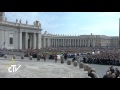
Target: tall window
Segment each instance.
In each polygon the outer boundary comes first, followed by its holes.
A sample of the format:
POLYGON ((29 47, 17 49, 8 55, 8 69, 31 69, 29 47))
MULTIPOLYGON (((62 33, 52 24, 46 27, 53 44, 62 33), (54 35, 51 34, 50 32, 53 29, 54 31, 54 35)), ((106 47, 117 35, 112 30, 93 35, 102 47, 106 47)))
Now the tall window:
POLYGON ((12 45, 13 43, 13 33, 10 33, 9 36, 9 44, 12 45))
POLYGON ((13 39, 14 38, 10 37, 10 44, 13 44, 13 39))

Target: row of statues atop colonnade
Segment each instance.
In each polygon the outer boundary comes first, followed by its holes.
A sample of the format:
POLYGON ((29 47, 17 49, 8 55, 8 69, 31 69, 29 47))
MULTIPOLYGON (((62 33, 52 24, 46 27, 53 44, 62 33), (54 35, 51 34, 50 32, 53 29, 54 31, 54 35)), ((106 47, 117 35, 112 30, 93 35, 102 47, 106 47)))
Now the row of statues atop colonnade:
MULTIPOLYGON (((33 26, 40 27, 41 27, 41 23, 38 23, 40 22, 36 20, 33 24, 35 25, 33 26)), ((22 20, 20 19, 19 21, 17 18, 15 23, 18 24, 22 24, 22 20)), ((4 22, 7 22, 7 17, 5 17, 4 22)), ((28 25, 28 22, 27 19, 25 24, 28 25)))

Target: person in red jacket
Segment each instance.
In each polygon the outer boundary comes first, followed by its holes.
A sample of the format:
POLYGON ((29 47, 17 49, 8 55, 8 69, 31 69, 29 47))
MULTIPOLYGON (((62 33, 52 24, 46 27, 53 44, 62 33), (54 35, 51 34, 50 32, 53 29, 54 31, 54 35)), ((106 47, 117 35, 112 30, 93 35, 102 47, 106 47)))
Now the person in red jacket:
POLYGON ((44 61, 46 61, 46 54, 43 54, 44 61))

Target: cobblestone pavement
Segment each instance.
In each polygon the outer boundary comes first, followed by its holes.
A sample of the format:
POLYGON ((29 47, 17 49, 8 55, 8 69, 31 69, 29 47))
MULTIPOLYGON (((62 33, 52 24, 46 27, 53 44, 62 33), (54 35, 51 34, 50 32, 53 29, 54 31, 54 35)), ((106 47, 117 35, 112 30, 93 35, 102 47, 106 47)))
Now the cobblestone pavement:
POLYGON ((17 56, 17 59, 15 59, 15 63, 18 65, 22 65, 21 66, 18 70, 17 72, 12 73, 8 72, 7 65, 11 63, 11 56, 10 57, 9 55, 7 59, 1 58, 0 59, 0 78, 87 78, 88 76, 87 77, 87 72, 83 71, 84 70, 77 67, 72 66, 74 65, 67 65, 66 62, 63 64, 60 63, 60 59, 56 64, 54 61, 55 60, 47 60, 45 63, 42 59, 39 61, 37 61, 37 59, 30 60, 27 58, 26 58, 23 60, 19 59, 21 58, 17 56))

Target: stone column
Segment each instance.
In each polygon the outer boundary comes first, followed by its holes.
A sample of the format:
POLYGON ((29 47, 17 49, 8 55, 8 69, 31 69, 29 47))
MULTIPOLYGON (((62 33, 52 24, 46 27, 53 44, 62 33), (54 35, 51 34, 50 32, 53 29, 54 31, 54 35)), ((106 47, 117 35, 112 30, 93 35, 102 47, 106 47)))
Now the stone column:
POLYGON ((53 48, 53 39, 51 39, 51 42, 53 48))
POLYGON ((66 48, 68 43, 66 42, 68 42, 66 38, 65 40, 65 43, 66 45, 65 44, 66 48))
POLYGON ((78 38, 77 41, 77 45, 76 45, 78 48, 78 38))
POLYGON ((56 46, 57 48, 58 39, 56 39, 56 46))
POLYGON ((55 48, 55 39, 53 39, 53 45, 55 48))
POLYGON ((35 46, 32 48, 36 49, 36 33, 34 33, 34 40, 33 38, 34 42, 33 45, 35 46))
POLYGON ((54 39, 54 48, 56 45, 56 39, 54 39))
POLYGON ((62 45, 62 38, 61 40, 61 47, 62 45))
POLYGON ((64 38, 63 40, 63 47, 64 45, 64 38))
POLYGON ((54 45, 56 48, 56 39, 54 39, 55 41, 54 40, 55 44, 54 42, 55 45, 54 45))
POLYGON ((62 41, 61 46, 63 46, 63 39, 61 39, 62 41))
POLYGON ((81 48, 81 43, 79 38, 79 45, 81 48))
POLYGON ((59 48, 60 39, 58 39, 58 46, 59 48))
POLYGON ((50 45, 50 40, 51 39, 47 38, 47 42, 48 48, 50 45))
POLYGON ((90 40, 88 40, 88 47, 90 47, 90 40))
POLYGON ((54 38, 53 40, 53 48, 54 46, 54 38))
POLYGON ((74 39, 74 48, 76 45, 76 39, 74 39))
POLYGON ((46 41, 44 37, 43 40, 43 44, 44 42, 43 46, 46 47, 46 41))
POLYGON ((66 46, 68 46, 68 39, 66 39, 66 46))
POLYGON ((68 39, 68 46, 70 46, 70 39, 68 39))
POLYGON ((66 38, 65 40, 65 48, 66 46, 66 38))
POLYGON ((84 45, 84 38, 83 40, 83 47, 84 45))
POLYGON ((56 39, 56 47, 58 47, 58 39, 56 39))
POLYGON ((71 45, 73 48, 73 39, 71 39, 71 45))
POLYGON ((56 40, 56 48, 57 46, 57 38, 56 40))
POLYGON ((64 38, 64 46, 66 45, 65 42, 66 43, 64 38))
POLYGON ((75 41, 75 48, 77 46, 76 42, 76 38, 75 41))
POLYGON ((71 38, 70 40, 70 48, 71 46, 71 38))
POLYGON ((64 39, 64 45, 66 48, 66 39, 64 39))
POLYGON ((20 38, 19 45, 19 49, 22 49, 22 32, 20 32, 19 35, 19 40, 20 38))
POLYGON ((55 44, 55 39, 53 39, 53 48, 55 45, 54 42, 55 44))
POLYGON ((79 46, 79 38, 78 40, 78 48, 79 46))
POLYGON ((41 33, 39 31, 38 36, 38 49, 41 49, 41 33))
POLYGON ((85 46, 85 38, 84 40, 84 48, 85 46))
POLYGON ((86 39, 85 41, 85 48, 86 46, 86 39))
POLYGON ((83 46, 83 38, 81 41, 81 46, 83 46))
POLYGON ((49 41, 50 43, 50 48, 52 45, 52 39, 50 37, 49 41))
POLYGON ((25 35, 25 49, 28 49, 28 32, 26 32, 25 35))
POLYGON ((95 40, 93 38, 93 47, 95 47, 95 40))
POLYGON ((54 48, 55 46, 55 38, 54 40, 54 48))
POLYGON ((29 34, 30 42, 30 50, 32 47, 32 36, 33 35, 29 34))
POLYGON ((72 39, 72 45, 74 48, 74 39, 72 39))

